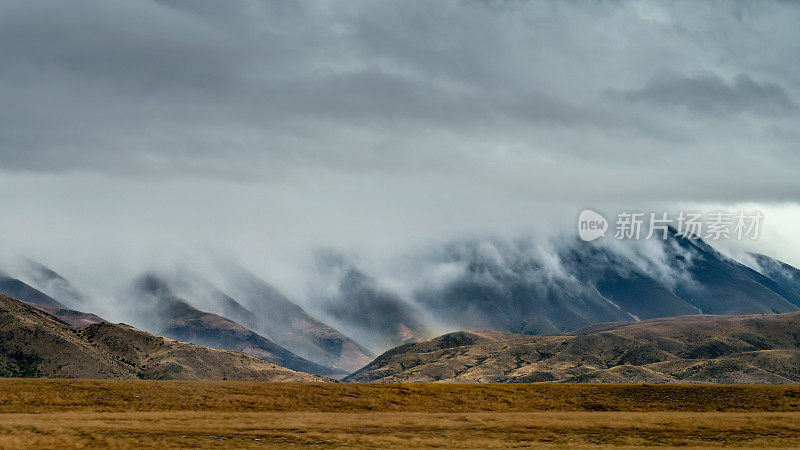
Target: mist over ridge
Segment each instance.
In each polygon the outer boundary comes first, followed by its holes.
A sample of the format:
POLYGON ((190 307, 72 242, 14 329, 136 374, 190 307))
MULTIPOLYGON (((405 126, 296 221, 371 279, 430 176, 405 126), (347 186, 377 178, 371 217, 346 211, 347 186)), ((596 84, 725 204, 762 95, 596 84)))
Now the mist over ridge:
POLYGON ((296 340, 292 331, 266 324, 284 323, 276 308, 288 308, 286 314, 315 321, 343 333, 339 340, 353 338, 348 351, 379 353, 398 344, 465 329, 486 330, 532 334, 556 334, 600 322, 637 321, 649 318, 693 314, 738 314, 788 312, 798 309, 800 298, 793 293, 800 287, 790 266, 783 266, 768 257, 732 252, 729 257, 703 241, 672 236, 667 240, 620 241, 609 237, 590 244, 579 240, 573 232, 554 232, 552 228, 536 234, 452 239, 376 257, 329 248, 319 249, 293 261, 270 261, 295 276, 289 282, 269 273, 268 266, 245 266, 234 258, 215 253, 184 252, 152 260, 152 264, 133 271, 115 274, 116 284, 71 283, 55 266, 40 265, 29 260, 5 265, 4 270, 51 296, 70 299, 69 307, 89 311, 115 322, 130 323, 149 331, 164 333, 164 315, 142 306, 150 302, 136 286, 148 277, 163 284, 166 294, 185 301, 198 310, 221 315, 314 359, 336 365, 337 357, 320 353, 326 344, 296 340), (300 282, 300 289, 282 287, 300 282))

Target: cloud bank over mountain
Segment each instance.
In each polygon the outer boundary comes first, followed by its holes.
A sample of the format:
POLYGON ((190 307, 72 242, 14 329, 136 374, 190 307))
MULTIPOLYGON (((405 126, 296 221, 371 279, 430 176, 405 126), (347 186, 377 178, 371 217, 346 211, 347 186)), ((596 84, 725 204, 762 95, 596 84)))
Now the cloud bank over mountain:
POLYGON ((74 1, 70 3, 5 1, 0 9, 0 157, 0 250, 32 256, 60 269, 75 280, 106 279, 148 269, 153 260, 196 253, 231 256, 298 298, 308 277, 306 266, 317 248, 334 247, 379 260, 430 240, 450 240, 463 236, 568 229, 582 207, 649 210, 686 205, 746 205, 764 210, 769 227, 754 249, 800 265, 800 243, 791 235, 800 215, 798 165, 800 78, 798 24, 800 5, 790 2, 571 2, 567 3, 454 1, 355 2, 74 1))

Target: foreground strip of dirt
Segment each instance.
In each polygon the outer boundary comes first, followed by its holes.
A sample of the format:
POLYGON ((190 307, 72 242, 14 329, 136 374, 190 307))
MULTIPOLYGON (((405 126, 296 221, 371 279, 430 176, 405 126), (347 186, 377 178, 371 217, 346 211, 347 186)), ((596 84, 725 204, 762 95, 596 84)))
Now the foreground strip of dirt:
POLYGON ((178 381, 0 379, 0 413, 19 413, 86 411, 108 412, 121 411, 251 411, 390 412, 394 411, 435 412, 491 412, 564 411, 729 411, 800 412, 800 386, 773 386, 582 384, 360 384, 326 383, 269 383, 178 381))
POLYGON ((505 413, 325 413, 303 412, 259 413, 143 412, 112 413, 72 412, 35 414, 0 414, 0 448, 70 447, 215 447, 298 446, 302 445, 376 447, 479 447, 592 445, 597 446, 642 446, 646 445, 699 446, 800 447, 800 413, 572 412, 505 413))

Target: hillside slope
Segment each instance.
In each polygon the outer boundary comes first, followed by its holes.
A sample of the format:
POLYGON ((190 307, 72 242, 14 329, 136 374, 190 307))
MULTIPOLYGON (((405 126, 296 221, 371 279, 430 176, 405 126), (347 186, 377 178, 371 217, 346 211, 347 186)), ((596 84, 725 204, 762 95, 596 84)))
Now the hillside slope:
POLYGON ((123 324, 100 323, 83 328, 73 327, 29 305, 4 295, 0 295, 0 376, 19 377, 144 379, 185 379, 275 381, 324 381, 321 377, 294 371, 242 353, 206 348, 147 333, 123 324))
POLYGON ((145 274, 134 282, 134 292, 138 301, 132 307, 133 312, 130 316, 140 318, 141 327, 165 336, 199 345, 228 350, 240 351, 294 370, 325 376, 343 376, 346 372, 319 365, 303 358, 249 329, 225 317, 197 309, 182 298, 174 294, 166 282, 154 274, 145 274))

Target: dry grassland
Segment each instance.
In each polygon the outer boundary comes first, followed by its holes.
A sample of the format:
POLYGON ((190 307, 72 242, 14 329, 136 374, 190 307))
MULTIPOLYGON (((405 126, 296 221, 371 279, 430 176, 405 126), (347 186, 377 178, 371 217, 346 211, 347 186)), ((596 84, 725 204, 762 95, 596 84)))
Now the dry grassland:
POLYGON ((442 447, 575 446, 634 446, 657 445, 701 447, 707 446, 800 447, 800 386, 620 385, 544 384, 529 385, 465 385, 439 384, 391 385, 216 382, 0 379, 0 448, 60 447, 81 448, 118 447, 232 447, 237 448, 271 446, 442 447))

